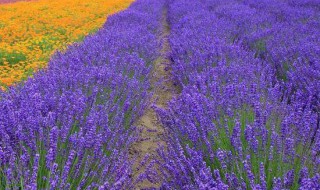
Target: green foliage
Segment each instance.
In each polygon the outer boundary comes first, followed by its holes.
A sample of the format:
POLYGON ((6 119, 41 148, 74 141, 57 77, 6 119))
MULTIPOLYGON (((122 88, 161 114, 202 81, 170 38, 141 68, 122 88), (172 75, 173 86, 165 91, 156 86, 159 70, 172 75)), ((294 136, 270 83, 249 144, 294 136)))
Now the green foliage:
POLYGON ((14 65, 20 62, 25 61, 26 61, 27 57, 22 53, 18 52, 9 52, 2 50, 0 50, 0 65, 4 65, 4 61, 8 62, 10 65, 14 65))

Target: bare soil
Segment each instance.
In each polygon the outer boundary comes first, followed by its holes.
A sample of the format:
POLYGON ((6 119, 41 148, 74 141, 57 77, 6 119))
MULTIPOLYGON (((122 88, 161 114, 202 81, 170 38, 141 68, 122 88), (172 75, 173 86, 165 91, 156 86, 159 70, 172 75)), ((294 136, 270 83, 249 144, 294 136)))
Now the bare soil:
MULTIPOLYGON (((159 40, 161 40, 162 44, 161 54, 154 64, 153 74, 151 79, 153 96, 152 98, 153 106, 151 105, 147 108, 143 116, 137 121, 136 126, 140 126, 141 133, 139 138, 137 142, 132 145, 130 152, 132 158, 137 158, 137 159, 133 167, 133 180, 137 179, 140 174, 144 173, 146 169, 146 165, 158 157, 156 150, 162 145, 166 149, 166 144, 164 138, 164 130, 161 124, 157 119, 157 116, 153 107, 154 106, 161 108, 165 108, 170 100, 171 100, 175 93, 175 87, 172 81, 171 74, 171 67, 170 69, 171 62, 167 53, 171 51, 168 39, 170 32, 170 28, 167 19, 167 10, 164 10, 162 19, 163 29, 162 33, 159 37, 159 40), (140 164, 142 160, 146 160, 146 164, 142 166, 140 164), (148 159, 145 159, 148 154, 148 159)), ((136 184, 135 189, 150 189, 159 188, 162 182, 160 181, 155 182, 151 182, 147 179, 136 184)), ((156 166, 154 166, 156 170, 160 169, 156 166)), ((157 171, 158 175, 161 173, 157 171)))

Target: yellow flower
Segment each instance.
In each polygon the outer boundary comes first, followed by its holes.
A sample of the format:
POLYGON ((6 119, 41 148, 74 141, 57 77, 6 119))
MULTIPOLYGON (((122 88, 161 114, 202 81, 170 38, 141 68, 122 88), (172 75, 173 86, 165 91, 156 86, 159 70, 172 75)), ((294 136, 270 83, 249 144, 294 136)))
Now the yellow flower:
POLYGON ((10 4, 0 4, 0 88, 3 89, 3 85, 8 86, 27 78, 30 74, 30 70, 36 71, 40 68, 44 68, 51 55, 57 50, 65 50, 67 45, 82 39, 82 36, 92 33, 102 26, 108 15, 112 14, 128 7, 134 0, 92 0, 88 1, 78 0, 38 0, 40 1, 21 2, 10 4))

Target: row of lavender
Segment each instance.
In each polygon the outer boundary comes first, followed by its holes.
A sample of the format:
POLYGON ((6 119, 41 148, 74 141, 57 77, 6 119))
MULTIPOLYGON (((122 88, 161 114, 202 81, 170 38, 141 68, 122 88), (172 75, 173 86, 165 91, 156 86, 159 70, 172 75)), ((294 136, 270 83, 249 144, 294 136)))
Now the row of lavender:
POLYGON ((182 87, 182 94, 170 103, 168 110, 158 109, 159 116, 168 133, 168 152, 160 150, 164 187, 168 189, 320 189, 320 113, 319 106, 320 88, 319 47, 320 11, 315 0, 296 1, 292 0, 284 1, 269 0, 259 1, 212 0, 194 1, 180 0, 170 1, 169 18, 172 30, 170 41, 172 48, 173 74, 175 79, 182 87))
POLYGON ((285 95, 291 96, 296 92, 296 96, 300 96, 300 101, 305 101, 305 96, 311 97, 316 107, 319 107, 319 89, 320 85, 319 74, 320 66, 319 62, 320 58, 320 38, 319 34, 320 20, 320 12, 319 1, 313 0, 298 1, 290 0, 283 2, 275 0, 265 0, 258 3, 254 1, 246 1, 245 4, 235 3, 225 6, 221 6, 215 10, 215 14, 224 22, 229 23, 222 26, 229 26, 223 30, 232 32, 227 32, 227 37, 235 41, 239 41, 247 48, 255 52, 255 56, 273 65, 276 70, 276 78, 284 81, 288 84, 285 95))
POLYGON ((142 113, 149 99, 148 89, 150 85, 150 72, 152 68, 152 63, 158 55, 159 45, 156 39, 160 30, 163 1, 141 0, 132 4, 129 9, 109 17, 105 25, 94 35, 87 37, 82 43, 71 46, 65 53, 57 53, 51 60, 47 69, 38 73, 23 84, 0 93, 0 189, 131 189, 133 184, 130 178, 131 172, 131 164, 128 160, 128 149, 136 137, 133 123, 142 113))

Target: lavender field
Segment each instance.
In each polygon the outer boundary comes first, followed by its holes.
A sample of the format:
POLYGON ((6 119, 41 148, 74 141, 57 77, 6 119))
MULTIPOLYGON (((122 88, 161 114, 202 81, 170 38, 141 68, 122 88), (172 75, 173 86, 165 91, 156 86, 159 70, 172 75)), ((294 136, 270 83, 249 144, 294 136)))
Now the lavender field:
POLYGON ((108 17, 104 25, 96 33, 86 36, 83 41, 72 44, 64 52, 57 51, 50 59, 48 67, 37 72, 24 81, 0 91, 0 190, 23 189, 29 190, 44 189, 78 190, 87 189, 111 190, 140 189, 186 190, 320 190, 320 0, 136 0, 129 8, 108 17))

